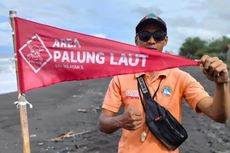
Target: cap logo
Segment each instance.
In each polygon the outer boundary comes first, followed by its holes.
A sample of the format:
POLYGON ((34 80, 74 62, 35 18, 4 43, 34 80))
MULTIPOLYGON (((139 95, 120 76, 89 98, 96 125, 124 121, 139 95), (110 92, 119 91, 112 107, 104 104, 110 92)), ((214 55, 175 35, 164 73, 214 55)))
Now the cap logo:
POLYGON ((160 18, 154 14, 150 14, 146 16, 145 19, 151 18, 156 19, 160 18))

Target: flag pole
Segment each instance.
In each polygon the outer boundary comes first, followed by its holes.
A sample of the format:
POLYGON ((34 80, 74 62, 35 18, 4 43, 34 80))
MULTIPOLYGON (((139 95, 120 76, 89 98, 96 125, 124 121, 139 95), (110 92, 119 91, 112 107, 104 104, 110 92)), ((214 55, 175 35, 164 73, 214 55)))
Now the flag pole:
POLYGON ((13 18, 16 17, 16 11, 12 10, 9 11, 10 22, 12 29, 12 33, 14 49, 15 59, 15 65, 17 81, 18 95, 18 101, 16 103, 19 109, 20 115, 20 121, 22 133, 23 147, 23 153, 30 153, 30 143, 29 134, 28 121, 27 112, 27 108, 26 104, 28 104, 28 103, 25 98, 25 94, 21 93, 20 92, 19 87, 18 72, 18 68, 16 56, 16 41, 15 26, 13 18))

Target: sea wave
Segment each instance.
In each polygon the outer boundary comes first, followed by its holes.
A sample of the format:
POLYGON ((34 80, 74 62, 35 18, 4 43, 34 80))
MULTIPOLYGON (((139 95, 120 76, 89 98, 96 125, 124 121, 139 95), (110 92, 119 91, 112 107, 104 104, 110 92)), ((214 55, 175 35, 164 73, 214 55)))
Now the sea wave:
POLYGON ((12 58, 0 58, 0 94, 12 92, 17 90, 17 83, 16 78, 15 65, 14 61, 16 61, 12 58))

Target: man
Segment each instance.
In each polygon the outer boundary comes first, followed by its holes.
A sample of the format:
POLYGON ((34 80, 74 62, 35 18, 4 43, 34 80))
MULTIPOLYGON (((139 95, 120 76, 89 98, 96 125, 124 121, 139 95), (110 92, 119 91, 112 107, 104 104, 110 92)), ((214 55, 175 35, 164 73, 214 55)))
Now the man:
MULTIPOLYGON (((110 83, 106 94, 104 100, 102 108, 103 108, 99 118, 99 127, 102 132, 111 133, 121 128, 122 128, 122 134, 119 142, 118 153, 179 153, 178 148, 174 151, 170 151, 155 138, 145 124, 145 115, 138 92, 137 83, 137 77, 143 74, 151 95, 153 95, 158 86, 161 79, 160 87, 155 100, 161 105, 171 112, 171 113, 177 120, 181 122, 182 106, 182 98, 184 97, 192 109, 197 112, 201 112, 218 122, 225 123, 229 117, 230 111, 229 88, 228 70, 227 65, 216 57, 210 57, 205 55, 200 59, 201 67, 207 78, 216 84, 214 97, 209 96, 202 86, 191 76, 187 73, 176 68, 155 72, 151 72, 138 74, 120 75, 113 78, 110 83), (122 105, 124 108, 124 112, 119 115, 117 113, 122 105)), ((140 21, 136 27, 136 33, 135 42, 137 46, 143 47, 160 51, 163 51, 164 46, 167 44, 168 40, 166 23, 159 17, 153 14, 149 14, 140 21)))

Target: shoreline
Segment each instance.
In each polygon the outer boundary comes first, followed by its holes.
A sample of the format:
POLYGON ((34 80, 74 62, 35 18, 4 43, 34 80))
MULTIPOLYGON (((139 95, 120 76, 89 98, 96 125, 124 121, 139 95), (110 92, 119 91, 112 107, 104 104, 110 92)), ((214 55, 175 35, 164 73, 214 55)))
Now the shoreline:
MULTIPOLYGON (((28 92, 26 95, 27 100, 33 105, 33 109, 28 109, 28 115, 30 135, 31 152, 36 153, 64 153, 68 152, 85 153, 116 153, 120 134, 120 130, 110 135, 102 133, 98 130, 97 125, 98 116, 101 110, 101 106, 110 78, 104 78, 102 79, 96 79, 81 81, 73 81, 60 83, 28 92), (68 135, 59 141, 50 141, 53 139, 64 135, 68 135)), ((229 153, 230 147, 230 123, 224 124, 216 123, 202 114, 196 114, 185 103, 183 106, 183 114, 182 123, 188 131, 188 139, 180 146, 180 153, 229 153)), ((17 91, 5 94, 0 94, 1 103, 0 112, 0 141, 0 148, 1 152, 13 153, 18 152, 22 152, 22 141, 20 124, 19 119, 19 111, 13 103, 17 100, 17 91)), ((187 68, 185 69, 202 83, 209 93, 213 94, 213 84, 208 81, 197 68, 187 68)))

